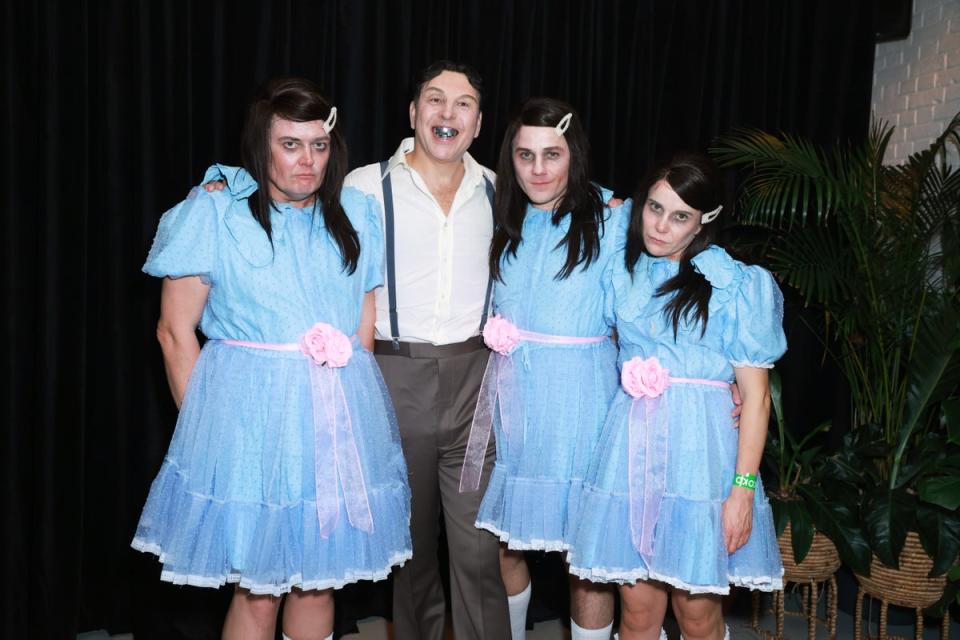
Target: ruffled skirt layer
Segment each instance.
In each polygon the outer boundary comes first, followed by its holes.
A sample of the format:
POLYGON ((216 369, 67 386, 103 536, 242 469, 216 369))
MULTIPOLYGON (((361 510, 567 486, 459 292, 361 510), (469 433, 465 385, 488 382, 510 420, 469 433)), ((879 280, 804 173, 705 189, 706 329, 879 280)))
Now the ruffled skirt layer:
POLYGON ((670 410, 666 486, 655 524, 651 555, 645 560, 634 546, 631 535, 630 496, 628 477, 629 418, 632 399, 621 391, 614 400, 596 450, 596 454, 581 491, 580 506, 572 530, 568 559, 572 574, 597 582, 633 583, 642 580, 658 580, 692 593, 729 593, 729 584, 766 591, 782 588, 783 571, 771 510, 759 482, 754 498, 752 531, 747 543, 731 555, 725 549, 721 512, 723 502, 729 494, 736 460, 738 431, 733 428, 729 412, 732 406, 728 390, 713 387, 677 384, 666 390, 665 401, 670 410))
POLYGON ((352 525, 344 503, 343 481, 320 489, 335 493, 340 508, 326 536, 321 535, 317 506, 314 395, 308 361, 299 353, 258 350, 211 341, 205 345, 192 373, 171 444, 150 492, 131 546, 157 555, 163 564, 161 578, 174 583, 216 587, 231 581, 258 594, 280 595, 293 589, 338 588, 353 581, 385 579, 392 568, 411 558, 409 488, 393 408, 374 358, 358 347, 347 366, 336 369, 350 421, 373 526, 368 532, 352 525))
POLYGON ((586 474, 610 401, 617 389, 616 348, 607 340, 596 344, 562 345, 524 344, 511 355, 512 378, 519 393, 520 416, 510 416, 505 424, 498 406, 494 421, 497 449, 497 460, 478 514, 477 526, 492 532, 513 549, 566 550, 570 515, 576 511, 583 479, 586 474))

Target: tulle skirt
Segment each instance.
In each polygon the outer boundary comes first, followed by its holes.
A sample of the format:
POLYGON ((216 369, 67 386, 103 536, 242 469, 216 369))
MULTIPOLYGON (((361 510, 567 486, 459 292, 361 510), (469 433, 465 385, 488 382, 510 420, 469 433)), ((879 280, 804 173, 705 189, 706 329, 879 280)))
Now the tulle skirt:
POLYGON ((340 508, 322 536, 317 511, 315 409, 309 362, 300 352, 269 351, 210 341, 205 345, 193 370, 169 450, 153 483, 131 546, 157 555, 163 566, 161 579, 178 584, 215 587, 231 582, 258 594, 280 595, 295 587, 304 590, 335 588, 360 580, 379 580, 411 557, 409 489, 394 411, 373 355, 358 347, 346 367, 335 369, 351 426, 372 525, 365 531, 353 525, 344 505, 344 482, 336 481, 320 490, 334 493, 340 508))
POLYGON ((616 348, 609 339, 593 344, 569 345, 522 344, 511 356, 512 380, 518 392, 519 416, 511 416, 507 429, 500 410, 494 411, 497 460, 478 513, 477 526, 495 534, 512 549, 562 550, 566 548, 570 515, 576 511, 581 487, 611 399, 617 388, 616 348))
POLYGON ((642 580, 656 580, 693 593, 729 593, 729 584, 766 591, 782 588, 783 571, 771 510, 759 481, 754 497, 752 531, 747 543, 731 555, 724 546, 721 510, 734 476, 739 431, 732 427, 730 394, 726 389, 692 384, 677 384, 669 386, 663 398, 669 412, 669 428, 665 491, 654 530, 652 552, 646 562, 631 539, 630 499, 628 477, 628 425, 632 398, 622 391, 616 394, 581 492, 579 511, 572 528, 568 559, 572 574, 597 582, 633 583, 642 580))

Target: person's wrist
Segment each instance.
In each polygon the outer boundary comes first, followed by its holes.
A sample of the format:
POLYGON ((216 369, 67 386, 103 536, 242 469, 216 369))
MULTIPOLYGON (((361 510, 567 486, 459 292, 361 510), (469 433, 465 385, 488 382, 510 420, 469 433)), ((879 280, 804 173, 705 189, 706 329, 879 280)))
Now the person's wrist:
POLYGON ((735 473, 733 480, 733 486, 736 488, 741 488, 753 491, 757 488, 758 482, 756 474, 748 473, 735 473))

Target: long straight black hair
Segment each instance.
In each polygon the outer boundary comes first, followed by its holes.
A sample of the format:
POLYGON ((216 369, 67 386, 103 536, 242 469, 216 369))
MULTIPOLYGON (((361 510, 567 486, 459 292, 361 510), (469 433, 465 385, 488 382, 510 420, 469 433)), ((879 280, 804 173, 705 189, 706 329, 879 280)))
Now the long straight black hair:
POLYGON ((529 200, 517 180, 513 162, 514 141, 521 126, 555 127, 567 113, 574 114, 564 135, 570 151, 570 160, 566 190, 552 216, 552 224, 557 226, 569 211, 570 220, 569 229, 556 248, 566 245, 566 262, 554 278, 565 279, 581 264, 584 270, 599 256, 601 237, 604 225, 604 206, 599 189, 590 182, 590 146, 578 115, 570 104, 557 99, 540 97, 527 100, 509 122, 501 145, 497 170, 497 185, 494 210, 497 223, 491 246, 490 259, 491 277, 501 281, 500 263, 502 256, 515 257, 522 240, 522 229, 529 200))
MULTIPOLYGON (((703 213, 712 211, 722 204, 722 185, 718 169, 712 160, 700 154, 681 153, 675 155, 666 162, 654 167, 640 183, 633 197, 634 204, 628 229, 625 254, 626 267, 633 277, 635 265, 642 254, 647 252, 643 239, 643 212, 648 203, 649 192, 657 182, 664 180, 688 206, 703 213)), ((716 241, 721 225, 722 214, 703 226, 681 256, 678 273, 658 287, 656 295, 661 297, 676 292, 675 296, 664 306, 664 310, 672 320, 675 340, 681 318, 701 325, 701 336, 705 332, 709 316, 708 309, 713 287, 703 275, 696 271, 691 259, 716 241)))
MULTIPOLYGON (((297 122, 308 122, 329 119, 332 106, 313 82, 300 78, 275 78, 267 83, 250 104, 241 139, 241 157, 243 166, 258 184, 258 189, 248 200, 252 213, 272 241, 270 210, 275 208, 268 186, 271 159, 270 132, 274 117, 297 122)), ((314 214, 318 203, 321 208, 325 227, 339 249, 344 269, 351 274, 356 270, 360 252, 359 238, 340 202, 341 189, 347 168, 347 149, 340 127, 330 131, 330 154, 314 207, 314 214)))

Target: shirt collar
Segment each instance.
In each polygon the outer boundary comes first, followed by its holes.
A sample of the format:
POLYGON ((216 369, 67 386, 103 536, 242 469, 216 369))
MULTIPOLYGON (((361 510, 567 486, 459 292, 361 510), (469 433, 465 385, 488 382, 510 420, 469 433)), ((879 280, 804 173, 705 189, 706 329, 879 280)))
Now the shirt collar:
MULTIPOLYGON (((469 152, 465 152, 463 158, 465 172, 461 188, 464 186, 474 188, 482 182, 483 176, 483 170, 480 164, 473 159, 469 152)), ((398 166, 402 165, 409 168, 405 155, 414 150, 415 140, 413 137, 404 138, 397 150, 388 161, 386 173, 390 173, 398 166)))

